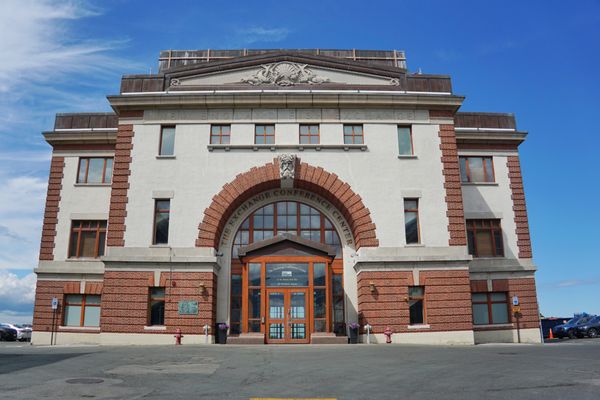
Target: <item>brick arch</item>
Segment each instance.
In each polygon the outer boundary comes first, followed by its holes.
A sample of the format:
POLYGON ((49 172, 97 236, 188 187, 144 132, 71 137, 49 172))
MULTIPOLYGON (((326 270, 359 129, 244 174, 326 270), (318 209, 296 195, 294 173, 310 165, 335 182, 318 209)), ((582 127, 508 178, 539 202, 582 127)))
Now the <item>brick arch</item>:
MULTIPOLYGON (((360 247, 377 247, 379 243, 376 234, 376 227, 371 218, 369 209, 365 206, 360 196, 353 191, 349 184, 342 181, 336 174, 328 172, 320 167, 314 167, 296 159, 294 188, 307 190, 319 195, 327 200, 342 213, 352 230, 357 251, 360 247)), ((226 223, 237 208, 245 201, 251 197, 267 190, 280 188, 279 162, 276 157, 272 162, 259 167, 254 167, 248 171, 237 175, 233 181, 226 183, 218 194, 214 196, 209 207, 205 209, 203 221, 199 224, 199 234, 196 243, 196 247, 212 247, 218 250, 220 238, 226 223)))

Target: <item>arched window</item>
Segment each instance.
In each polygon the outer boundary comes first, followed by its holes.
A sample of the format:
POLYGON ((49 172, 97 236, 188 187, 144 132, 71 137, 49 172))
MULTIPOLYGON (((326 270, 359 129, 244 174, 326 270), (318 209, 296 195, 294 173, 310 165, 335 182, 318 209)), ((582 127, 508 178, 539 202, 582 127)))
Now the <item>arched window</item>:
POLYGON ((337 249, 337 257, 341 257, 341 245, 339 237, 331 221, 315 208, 299 202, 287 201, 269 204, 255 211, 242 224, 234 237, 232 258, 237 257, 237 252, 240 247, 269 238, 281 233, 288 233, 295 234, 307 239, 333 246, 337 249))

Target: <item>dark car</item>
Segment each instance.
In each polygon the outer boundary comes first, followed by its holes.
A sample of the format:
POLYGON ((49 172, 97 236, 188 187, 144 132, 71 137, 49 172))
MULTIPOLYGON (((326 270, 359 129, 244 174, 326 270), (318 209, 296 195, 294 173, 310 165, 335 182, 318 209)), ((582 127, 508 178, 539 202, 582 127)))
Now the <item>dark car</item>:
POLYGON ((573 318, 564 324, 558 325, 553 328, 553 333, 556 338, 563 338, 567 337, 572 338, 577 338, 577 327, 585 324, 595 317, 595 316, 585 314, 581 315, 577 315, 573 318))
POLYGON ((11 328, 5 327, 1 327, 0 325, 0 341, 16 341, 17 339, 17 330, 11 328))
POLYGON ((587 336, 591 338, 595 338, 600 336, 600 316, 596 316, 587 322, 582 325, 577 326, 576 331, 576 335, 579 337, 585 337, 587 336))

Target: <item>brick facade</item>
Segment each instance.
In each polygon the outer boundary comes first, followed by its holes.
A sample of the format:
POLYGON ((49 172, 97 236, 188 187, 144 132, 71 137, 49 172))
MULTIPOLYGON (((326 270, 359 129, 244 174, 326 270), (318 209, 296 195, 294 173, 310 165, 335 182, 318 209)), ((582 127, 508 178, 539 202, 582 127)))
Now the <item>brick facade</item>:
POLYGON ((51 161, 47 192, 41 240, 39 260, 50 261, 54 259, 54 251, 56 231, 56 227, 58 220, 58 214, 61 197, 63 174, 65 164, 64 157, 53 156, 51 161))
POLYGON ((516 227, 517 243, 519 250, 519 258, 532 258, 532 252, 526 204, 522 177, 519 158, 518 156, 509 156, 507 159, 507 165, 509 173, 510 183, 510 187, 512 192, 511 196, 513 203, 514 218, 516 227))
MULTIPOLYGON (((368 323, 373 327, 373 333, 382 333, 387 326, 391 327, 394 333, 403 333, 416 331, 408 328, 409 322, 408 287, 414 285, 412 272, 408 271, 363 271, 358 276, 358 308, 361 327, 368 323), (375 291, 371 292, 370 285, 371 281, 375 286, 375 291)), ((471 299, 469 281, 469 274, 467 270, 427 271, 422 270, 419 274, 419 286, 425 286, 425 323, 429 328, 421 331, 431 332, 468 330, 472 330, 472 320, 471 299)))
POLYGON ((446 195, 445 199, 447 204, 448 230, 450 235, 449 245, 454 246, 466 246, 467 242, 462 195, 462 187, 460 177, 460 170, 454 125, 448 124, 439 125, 440 148, 442 152, 441 162, 442 161, 444 180, 444 187, 446 191, 446 195))
MULTIPOLYGON (((534 328, 539 328, 539 311, 536 292, 535 278, 521 278, 517 279, 495 279, 491 281, 492 292, 507 292, 509 304, 513 296, 518 296, 522 315, 519 324, 521 329, 534 328)), ((488 282, 485 280, 473 280, 471 283, 471 291, 480 293, 489 291, 488 282)), ((493 326, 482 328, 475 326, 474 330, 512 329, 516 327, 516 321, 511 311, 510 316, 510 321, 514 327, 494 328, 493 326)))
MULTIPOLYGON (((195 246, 218 248, 221 234, 227 221, 234 211, 245 201, 252 196, 270 189, 280 188, 279 162, 275 158, 272 162, 259 167, 255 167, 244 173, 237 175, 233 181, 224 185, 222 189, 213 199, 212 203, 204 212, 204 218, 199 227, 199 235, 195 246)), ((354 192, 348 184, 339 179, 337 175, 326 171, 320 167, 314 167, 297 160, 294 183, 294 187, 311 191, 321 196, 338 208, 348 222, 353 233, 357 249, 361 247, 377 247, 379 243, 376 234, 376 227, 371 219, 369 210, 364 204, 360 196, 354 192)))
POLYGON ((208 324, 214 329, 216 314, 216 293, 217 281, 216 275, 211 272, 162 272, 160 276, 160 282, 154 282, 154 273, 150 271, 107 271, 105 275, 101 314, 101 332, 128 333, 174 333, 177 328, 181 329, 184 334, 203 334, 203 325, 208 324), (149 316, 148 302, 149 298, 149 289, 154 286, 160 286, 165 287, 165 325, 168 330, 144 330, 144 326, 148 326, 149 316), (193 300, 198 301, 199 315, 178 315, 178 302, 182 300, 193 300), (201 281, 205 287, 205 292, 201 295, 200 288, 201 281))
POLYGON ((123 247, 125 244, 124 240, 125 226, 125 218, 127 214, 126 208, 128 201, 127 193, 129 188, 129 181, 131 158, 131 151, 133 147, 132 141, 134 136, 133 125, 129 124, 118 125, 117 141, 116 140, 111 194, 107 238, 107 246, 116 246, 123 247))

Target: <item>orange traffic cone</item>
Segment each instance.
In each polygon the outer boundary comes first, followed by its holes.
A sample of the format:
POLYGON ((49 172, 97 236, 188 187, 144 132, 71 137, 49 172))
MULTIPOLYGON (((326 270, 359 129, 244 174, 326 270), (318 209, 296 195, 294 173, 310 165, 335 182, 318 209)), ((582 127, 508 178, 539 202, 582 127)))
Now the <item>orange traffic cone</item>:
POLYGON ((550 327, 549 332, 549 337, 547 338, 551 339, 554 339, 552 327, 551 329, 550 327))

